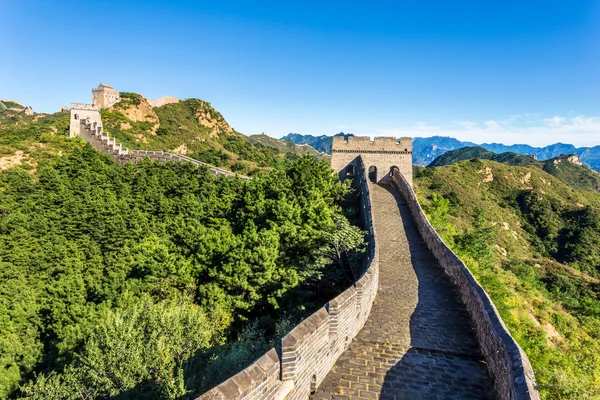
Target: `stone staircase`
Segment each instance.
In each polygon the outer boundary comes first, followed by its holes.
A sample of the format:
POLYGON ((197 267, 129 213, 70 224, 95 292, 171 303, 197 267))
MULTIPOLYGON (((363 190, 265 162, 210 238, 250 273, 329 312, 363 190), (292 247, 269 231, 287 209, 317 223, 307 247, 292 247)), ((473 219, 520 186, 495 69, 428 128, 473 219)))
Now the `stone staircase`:
POLYGON ((145 158, 155 161, 162 162, 188 162, 198 166, 207 167, 215 176, 236 177, 241 179, 250 180, 251 178, 247 176, 237 174, 233 172, 204 163, 186 156, 166 152, 138 150, 130 150, 125 148, 106 132, 104 132, 100 123, 87 119, 81 119, 79 135, 97 150, 111 155, 117 162, 121 163, 132 162, 136 163, 145 158))

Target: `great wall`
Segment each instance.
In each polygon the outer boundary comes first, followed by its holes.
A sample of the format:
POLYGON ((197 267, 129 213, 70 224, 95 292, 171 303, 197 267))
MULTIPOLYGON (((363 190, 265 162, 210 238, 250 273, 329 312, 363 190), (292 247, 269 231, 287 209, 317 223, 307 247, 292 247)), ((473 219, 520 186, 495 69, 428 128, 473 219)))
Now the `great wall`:
MULTIPOLYGON (((367 237, 368 249, 364 272, 354 284, 303 321, 278 341, 277 345, 242 371, 200 396, 196 400, 294 400, 298 399, 429 398, 536 400, 540 398, 532 368, 526 355, 509 333, 492 301, 465 265, 446 245, 428 221, 412 188, 412 139, 335 137, 333 141, 331 166, 341 179, 355 179, 360 189, 361 210, 367 237)), ((97 89, 93 99, 104 104, 71 104, 71 136, 80 136, 98 150, 110 154, 118 163, 137 162, 144 158, 163 162, 170 161, 188 162, 208 167, 213 174, 231 177, 237 175, 184 156, 162 152, 127 150, 102 130, 100 109, 106 102, 97 89)), ((168 104, 173 98, 160 98, 155 104, 168 104)))
POLYGON ((462 261, 447 247, 426 218, 412 189, 411 138, 351 138, 334 138, 331 165, 342 179, 355 178, 361 190, 361 207, 368 235, 369 255, 365 271, 356 283, 299 324, 278 342, 276 346, 244 370, 201 396, 196 400, 305 399, 426 399, 430 398, 535 400, 540 398, 532 368, 526 355, 511 336, 491 300, 462 261))
POLYGON ((1 109, 20 113, 21 112, 22 112, 26 115, 30 116, 34 115, 34 112, 31 106, 25 106, 21 103, 14 100, 2 99, 0 99, 0 107, 1 109), (13 107, 15 106, 10 107, 6 104, 12 105, 16 105, 19 107, 13 107))
MULTIPOLYGON (((129 150, 120 144, 103 129, 100 109, 107 107, 119 101, 118 93, 108 85, 100 84, 98 88, 93 89, 93 104, 72 103, 70 109, 70 137, 80 137, 93 146, 96 150, 111 155, 118 163, 137 162, 147 158, 153 161, 164 162, 186 162, 208 168, 212 174, 218 176, 235 177, 248 180, 252 178, 240 175, 182 155, 159 151, 129 150)), ((162 105, 175 102, 172 97, 165 97, 156 100, 155 103, 162 105)))

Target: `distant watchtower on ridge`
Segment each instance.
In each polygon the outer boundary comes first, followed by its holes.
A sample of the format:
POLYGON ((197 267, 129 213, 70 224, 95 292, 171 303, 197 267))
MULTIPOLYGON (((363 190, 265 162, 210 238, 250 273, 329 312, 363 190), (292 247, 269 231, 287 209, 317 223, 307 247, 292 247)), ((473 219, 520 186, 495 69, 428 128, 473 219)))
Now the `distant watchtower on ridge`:
POLYGON ((375 137, 372 142, 369 137, 358 137, 350 136, 346 139, 342 136, 333 136, 331 166, 334 171, 339 172, 340 180, 355 174, 357 159, 360 155, 363 159, 365 168, 369 169, 369 177, 372 182, 377 182, 389 173, 393 168, 397 168, 412 187, 412 138, 403 137, 398 140, 393 137, 375 137))
POLYGON ((108 84, 101 83, 96 89, 92 89, 93 105, 97 105, 101 108, 106 108, 112 105, 120 100, 120 95, 118 91, 108 84))

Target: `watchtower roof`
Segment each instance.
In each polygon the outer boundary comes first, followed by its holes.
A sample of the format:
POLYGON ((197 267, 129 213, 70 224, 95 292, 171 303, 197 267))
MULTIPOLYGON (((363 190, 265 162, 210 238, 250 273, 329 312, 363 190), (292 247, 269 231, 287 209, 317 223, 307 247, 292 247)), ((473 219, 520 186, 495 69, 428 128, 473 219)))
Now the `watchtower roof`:
POLYGON ((114 88, 110 85, 104 83, 100 83, 98 87, 98 89, 109 88, 109 89, 113 89, 114 88))

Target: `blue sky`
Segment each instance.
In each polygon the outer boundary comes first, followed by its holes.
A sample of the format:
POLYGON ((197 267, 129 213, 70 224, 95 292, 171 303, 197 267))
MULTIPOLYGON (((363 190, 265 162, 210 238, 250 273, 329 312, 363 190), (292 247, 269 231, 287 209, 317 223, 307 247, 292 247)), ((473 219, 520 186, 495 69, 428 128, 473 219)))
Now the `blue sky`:
POLYGON ((290 132, 332 134, 342 131, 365 135, 429 136, 439 134, 477 142, 526 143, 540 145, 560 141, 583 145, 600 145, 600 1, 573 0, 437 1, 418 0, 385 2, 283 1, 70 1, 0 0, 0 98, 12 98, 33 106, 36 111, 51 112, 71 102, 91 102, 91 88, 103 81, 122 91, 135 91, 151 99, 169 94, 180 98, 195 97, 211 102, 239 132, 250 134, 264 132, 277 138, 290 132))

